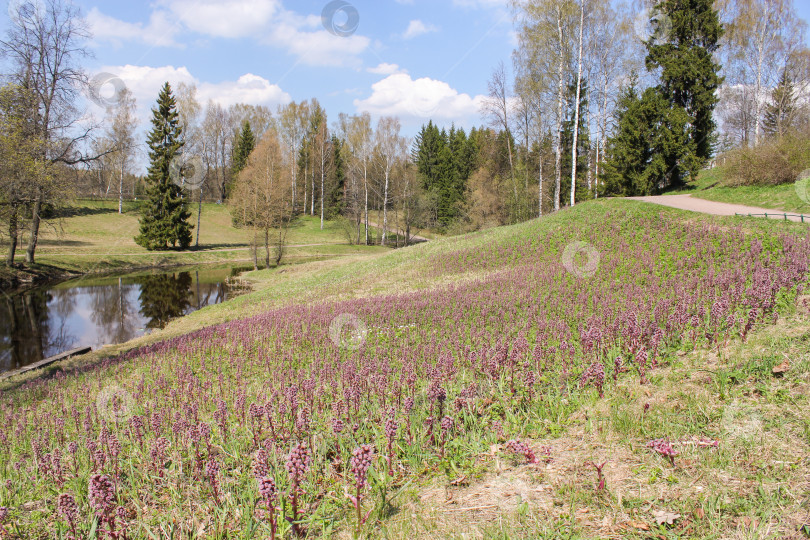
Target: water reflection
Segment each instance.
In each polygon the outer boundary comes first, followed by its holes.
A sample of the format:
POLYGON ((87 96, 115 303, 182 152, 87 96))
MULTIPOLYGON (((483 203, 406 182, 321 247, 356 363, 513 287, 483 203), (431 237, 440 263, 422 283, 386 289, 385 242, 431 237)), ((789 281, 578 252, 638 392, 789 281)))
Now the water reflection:
POLYGON ((52 288, 36 289, 13 295, 3 295, 0 305, 0 372, 20 367, 35 361, 75 347, 88 346, 95 348, 111 343, 120 343, 141 335, 153 329, 162 328, 172 319, 184 315, 208 305, 223 302, 228 296, 227 277, 238 273, 240 269, 200 271, 128 276, 62 283, 52 288))

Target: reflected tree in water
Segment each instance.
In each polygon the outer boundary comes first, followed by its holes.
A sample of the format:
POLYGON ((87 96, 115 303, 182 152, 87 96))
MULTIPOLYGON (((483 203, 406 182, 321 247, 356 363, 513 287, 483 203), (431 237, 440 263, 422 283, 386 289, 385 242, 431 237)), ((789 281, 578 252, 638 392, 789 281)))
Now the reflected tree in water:
MULTIPOLYGON (((63 311, 58 307, 58 302, 52 302, 53 314, 57 316, 55 320, 49 317, 49 303, 54 299, 52 292, 41 289, 35 289, 21 294, 11 296, 3 295, 2 307, 0 311, 0 334, 2 334, 2 345, 0 345, 0 370, 14 369, 54 354, 71 346, 72 339, 66 329, 65 318, 60 315, 63 311)), ((68 302, 73 298, 68 296, 68 302)))
POLYGON ((164 327, 171 319, 227 299, 229 288, 225 280, 229 272, 221 270, 195 272, 178 272, 174 274, 102 279, 61 284, 49 289, 41 288, 8 295, 0 295, 0 372, 19 368, 38 360, 81 345, 97 347, 109 343, 120 343, 138 336, 143 328, 154 329, 164 327))
POLYGON ((90 291, 90 303, 92 310, 91 320, 97 325, 100 341, 106 343, 121 343, 136 337, 139 324, 136 308, 133 304, 130 294, 138 286, 130 284, 124 284, 122 279, 118 277, 117 284, 110 286, 103 286, 93 287, 90 291))
POLYGON ((139 297, 142 315, 147 318, 146 328, 153 329, 165 327, 169 320, 184 315, 191 306, 191 293, 192 279, 189 272, 182 272, 175 274, 167 274, 141 277, 138 281, 142 288, 139 297))

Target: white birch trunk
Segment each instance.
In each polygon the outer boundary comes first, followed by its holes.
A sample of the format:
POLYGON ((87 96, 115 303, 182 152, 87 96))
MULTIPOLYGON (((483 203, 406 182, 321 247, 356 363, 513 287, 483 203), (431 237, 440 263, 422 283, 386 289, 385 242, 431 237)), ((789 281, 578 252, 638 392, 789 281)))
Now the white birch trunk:
POLYGON ((561 9, 558 4, 556 8, 557 12, 557 22, 559 53, 558 76, 558 96, 556 125, 555 174, 554 209, 557 212, 560 208, 561 172, 562 117, 563 97, 564 51, 562 27, 562 16, 561 9))
POLYGON ((577 83, 575 107, 575 114, 573 130, 572 153, 572 167, 571 182, 570 205, 572 208, 575 204, 576 177, 577 169, 577 160, 580 107, 581 81, 582 73, 582 59, 584 16, 584 4, 585 0, 580 0, 580 20, 578 52, 578 66, 577 83))

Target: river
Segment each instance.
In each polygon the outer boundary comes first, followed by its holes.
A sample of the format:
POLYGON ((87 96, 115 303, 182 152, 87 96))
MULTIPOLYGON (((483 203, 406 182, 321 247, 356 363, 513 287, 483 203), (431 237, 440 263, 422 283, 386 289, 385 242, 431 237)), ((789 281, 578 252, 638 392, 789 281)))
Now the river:
POLYGON ((107 344, 121 343, 163 327, 172 319, 185 315, 206 306, 226 301, 234 293, 228 279, 237 275, 246 268, 219 268, 215 269, 146 272, 104 277, 86 277, 16 293, 0 295, 0 372, 13 370, 73 348, 90 346, 95 349, 107 344))

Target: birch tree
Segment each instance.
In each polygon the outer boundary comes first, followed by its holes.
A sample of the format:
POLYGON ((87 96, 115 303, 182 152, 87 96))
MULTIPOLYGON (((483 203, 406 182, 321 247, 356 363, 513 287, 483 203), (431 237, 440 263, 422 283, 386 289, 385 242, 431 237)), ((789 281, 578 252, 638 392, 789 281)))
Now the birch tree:
POLYGON ((231 208, 240 223, 253 228, 255 233, 261 234, 265 251, 265 264, 268 268, 272 262, 276 265, 280 264, 285 252, 287 233, 295 215, 288 189, 292 169, 286 161, 290 156, 283 151, 276 131, 270 128, 252 153, 247 165, 235 180, 233 194, 230 201, 231 208), (271 259, 271 245, 273 252, 271 259))
POLYGON ((570 207, 575 205, 576 180, 577 164, 577 148, 579 132, 580 102, 582 75, 582 64, 583 34, 585 15, 585 0, 579 0, 580 6, 579 36, 578 43, 577 80, 576 86, 575 111, 573 129, 572 156, 571 191, 570 198, 570 207))
POLYGON ((292 208, 296 210, 296 198, 298 190, 298 174, 297 159, 307 127, 306 115, 307 117, 308 106, 306 102, 299 103, 291 102, 290 103, 279 107, 278 113, 279 135, 287 148, 289 165, 290 166, 291 198, 292 208))
POLYGON ((135 114, 136 102, 131 92, 126 88, 120 93, 117 106, 111 110, 110 124, 107 135, 116 150, 110 155, 116 166, 116 173, 118 177, 118 213, 123 214, 123 201, 124 179, 131 169, 132 161, 137 149, 135 138, 135 132, 138 123, 135 114))
POLYGON ((227 111, 219 104, 209 100, 206 106, 205 116, 202 125, 203 147, 203 159, 209 179, 213 173, 213 181, 219 201, 223 203, 228 195, 229 181, 229 171, 233 136, 227 111))
POLYGON ((381 244, 386 245, 388 226, 388 216, 389 194, 392 170, 405 158, 407 151, 407 142, 399 134, 401 127, 399 120, 393 117, 382 117, 378 122, 375 137, 375 148, 383 178, 381 191, 383 216, 381 244))
POLYGON ((548 110, 553 119, 553 129, 555 160, 553 206, 555 211, 560 209, 560 202, 562 167, 562 130, 564 118, 563 112, 565 83, 569 76, 573 49, 570 38, 570 33, 574 11, 571 0, 512 0, 512 5, 518 30, 518 51, 515 57, 527 64, 526 71, 544 77, 551 73, 554 77, 546 88, 548 102, 555 104, 548 110))
MULTIPOLYGON (((184 138, 184 143, 182 151, 183 166, 191 164, 194 157, 198 157, 204 153, 204 134, 199 124, 198 120, 201 110, 201 106, 197 100, 197 86, 193 84, 180 83, 177 89, 176 96, 179 121, 184 138)), ((199 242, 204 185, 207 178, 208 168, 205 172, 195 171, 201 181, 199 187, 198 200, 197 223, 195 238, 195 246, 199 246, 199 242)), ((200 162, 205 161, 200 158, 200 162)))
POLYGON ((753 142, 755 146, 760 143, 763 108, 767 99, 766 90, 775 85, 776 79, 798 41, 796 37, 801 31, 801 25, 791 0, 737 0, 732 9, 732 19, 729 28, 728 44, 730 49, 730 59, 739 68, 730 73, 737 76, 735 83, 752 87, 752 92, 744 94, 740 97, 749 98, 753 101, 753 142))
MULTIPOLYGON (((369 192, 370 184, 369 171, 373 149, 373 131, 371 125, 371 118, 369 112, 363 112, 362 114, 350 117, 346 123, 346 142, 350 152, 352 163, 351 165, 362 179, 363 217, 365 228, 365 244, 369 245, 369 192)), ((360 227, 358 222, 358 244, 359 240, 360 227)))
POLYGON ((594 180, 593 193, 598 199, 600 166, 604 158, 604 148, 610 128, 609 124, 616 106, 618 93, 626 75, 639 67, 636 63, 629 37, 630 21, 627 12, 621 9, 614 9, 609 3, 594 2, 591 17, 591 42, 594 67, 591 79, 595 81, 593 104, 596 108, 596 140, 594 162, 594 180))

